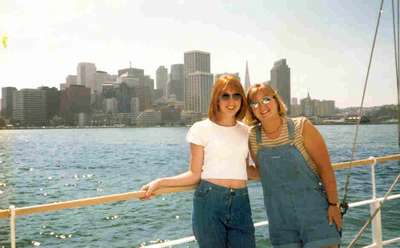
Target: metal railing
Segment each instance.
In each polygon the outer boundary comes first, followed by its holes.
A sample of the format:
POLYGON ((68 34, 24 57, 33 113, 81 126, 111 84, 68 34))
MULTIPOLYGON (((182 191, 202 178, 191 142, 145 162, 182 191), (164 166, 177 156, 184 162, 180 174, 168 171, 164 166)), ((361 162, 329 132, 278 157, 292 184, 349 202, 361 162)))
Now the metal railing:
MULTIPOLYGON (((7 209, 0 209, 0 219, 9 218, 10 220, 10 236, 11 248, 16 248, 16 216, 30 215, 36 213, 42 213, 56 211, 65 209, 76 208, 87 206, 104 204, 108 203, 138 199, 142 198, 144 195, 144 191, 136 191, 124 193, 108 195, 96 197, 79 199, 70 201, 58 202, 18 208, 12 205, 7 209)), ((400 154, 395 154, 376 158, 372 157, 367 159, 345 162, 336 163, 332 165, 335 170, 342 170, 371 164, 372 199, 360 201, 349 204, 349 208, 352 208, 367 205, 369 205, 372 213, 379 205, 383 198, 376 198, 376 192, 375 169, 376 164, 391 161, 400 160, 400 154)), ((372 222, 372 233, 373 243, 365 247, 366 248, 379 247, 396 242, 400 242, 400 236, 390 240, 382 240, 382 229, 381 216, 379 212, 372 222)), ((176 240, 168 241, 162 243, 145 246, 147 248, 156 248, 169 247, 180 244, 191 242, 195 240, 193 236, 190 236, 176 240)), ((158 190, 153 194, 157 195, 161 195, 169 193, 184 192, 195 189, 196 185, 180 187, 166 187, 158 190)), ((268 224, 268 221, 264 221, 255 223, 255 227, 264 226, 268 224)), ((400 194, 396 194, 388 197, 387 200, 394 200, 400 198, 400 194)))

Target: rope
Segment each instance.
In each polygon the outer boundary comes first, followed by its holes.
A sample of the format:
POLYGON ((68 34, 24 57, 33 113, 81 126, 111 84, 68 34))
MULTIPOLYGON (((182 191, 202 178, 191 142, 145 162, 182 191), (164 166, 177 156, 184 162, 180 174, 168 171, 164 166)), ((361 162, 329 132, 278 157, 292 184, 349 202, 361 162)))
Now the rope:
MULTIPOLYGON (((369 76, 371 65, 375 47, 378 30, 380 22, 381 15, 383 11, 383 6, 384 0, 381 0, 381 2, 377 21, 372 47, 369 60, 368 67, 363 90, 362 98, 359 110, 359 117, 360 117, 357 122, 356 129, 353 141, 351 161, 353 161, 355 157, 356 147, 356 142, 357 142, 359 126, 361 121, 361 116, 363 108, 365 98, 365 94, 369 76)), ((352 171, 352 167, 350 163, 349 173, 346 176, 345 186, 344 191, 344 195, 342 201, 340 205, 342 216, 347 212, 348 206, 348 200, 347 202, 349 188, 348 188, 352 171)))
POLYGON ((364 225, 357 234, 353 240, 352 240, 347 248, 352 248, 359 239, 373 219, 381 209, 383 206, 384 202, 385 202, 399 180, 400 178, 400 173, 399 173, 387 192, 385 194, 383 199, 380 203, 379 206, 368 219, 364 225))
POLYGON ((400 71, 399 59, 400 59, 399 55, 400 43, 400 36, 399 38, 400 30, 400 1, 398 0, 397 1, 397 65, 396 69, 397 75, 397 94, 398 100, 397 98, 398 104, 397 102, 398 118, 398 144, 400 147, 400 81, 398 75, 400 71))

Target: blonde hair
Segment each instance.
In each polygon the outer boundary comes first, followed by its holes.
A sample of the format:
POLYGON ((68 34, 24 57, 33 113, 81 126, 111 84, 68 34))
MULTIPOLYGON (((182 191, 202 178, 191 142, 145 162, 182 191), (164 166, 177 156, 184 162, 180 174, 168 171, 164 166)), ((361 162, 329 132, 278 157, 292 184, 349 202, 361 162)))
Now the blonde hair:
POLYGON ((245 117, 248 110, 248 105, 244 91, 239 79, 235 76, 231 75, 222 75, 215 81, 212 92, 210 104, 208 110, 208 115, 209 119, 215 121, 217 113, 219 110, 219 98, 223 91, 229 88, 237 91, 242 97, 241 104, 239 111, 235 114, 236 120, 241 120, 245 117))
MULTIPOLYGON (((254 96, 260 91, 264 91, 265 95, 273 97, 276 101, 278 106, 278 113, 281 117, 285 117, 287 114, 287 108, 283 101, 277 92, 269 85, 265 83, 258 84, 252 85, 249 89, 247 93, 247 102, 249 106, 253 101, 254 96)), ((247 114, 245 119, 247 124, 250 125, 255 125, 261 122, 256 118, 252 108, 249 108, 248 114, 247 114)))

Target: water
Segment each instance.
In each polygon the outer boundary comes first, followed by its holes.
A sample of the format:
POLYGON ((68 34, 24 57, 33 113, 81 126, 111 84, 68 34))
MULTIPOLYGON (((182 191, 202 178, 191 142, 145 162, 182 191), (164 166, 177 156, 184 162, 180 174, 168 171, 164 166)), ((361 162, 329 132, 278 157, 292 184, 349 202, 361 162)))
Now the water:
MULTIPOLYGON (((156 177, 174 175, 186 170, 188 166, 188 146, 185 141, 187 128, 175 128, 92 129, 40 130, 0 130, 0 208, 5 209, 12 203, 18 207, 138 190, 141 185, 156 177)), ((149 201, 132 201, 26 216, 17 218, 17 247, 138 247, 141 243, 163 239, 174 239, 192 235, 191 224, 192 192, 186 192, 159 197, 149 201)), ((369 125, 360 127, 357 158, 398 153, 396 125, 369 125)), ((355 126, 317 126, 326 139, 333 162, 349 160, 351 156, 351 147, 355 126)), ((384 240, 400 236, 400 201, 387 202, 383 210, 383 232, 384 240)), ((371 196, 369 167, 352 169, 350 199, 353 201, 367 198, 371 196)), ((348 242, 355 234, 363 223, 368 213, 368 207, 351 209, 345 219, 344 241, 348 242)), ((378 197, 382 195, 400 171, 398 162, 391 162, 377 168, 378 197)), ((249 185, 254 221, 261 221, 266 219, 262 198, 262 192, 258 183, 249 185)), ((0 247, 9 247, 9 228, 8 219, 0 219, 0 247)), ((260 227, 256 229, 257 247, 270 247, 266 227, 260 227)), ((337 175, 339 188, 343 191, 343 184, 346 171, 338 171, 337 175)), ((359 244, 367 245, 370 241, 368 231, 359 244)), ((197 247, 194 242, 179 247, 197 247)), ((397 186, 395 192, 400 193, 400 186, 397 186)), ((387 247, 400 247, 398 244, 387 247)))

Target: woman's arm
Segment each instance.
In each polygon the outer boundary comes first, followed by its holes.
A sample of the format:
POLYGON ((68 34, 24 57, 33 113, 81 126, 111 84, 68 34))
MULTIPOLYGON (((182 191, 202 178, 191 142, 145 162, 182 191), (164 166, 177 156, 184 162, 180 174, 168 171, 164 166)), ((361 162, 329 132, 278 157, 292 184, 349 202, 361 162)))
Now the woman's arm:
POLYGON ((327 147, 325 143, 323 138, 319 132, 313 125, 310 121, 306 120, 304 124, 303 130, 304 144, 307 152, 316 165, 318 173, 325 188, 327 195, 327 199, 330 204, 329 206, 328 213, 329 220, 330 222, 334 221, 339 229, 341 228, 341 223, 340 212, 338 207, 331 205, 338 203, 338 198, 336 181, 335 174, 331 165, 330 159, 327 147))
POLYGON ((203 146, 198 145, 191 143, 191 156, 189 170, 181 174, 175 176, 156 179, 141 187, 141 191, 146 191, 145 198, 150 198, 154 191, 161 187, 176 186, 184 186, 197 184, 200 180, 202 168, 203 164, 204 152, 203 146))
POLYGON ((247 160, 246 162, 247 166, 246 165, 248 178, 250 180, 259 180, 260 178, 259 172, 258 170, 258 166, 255 158, 256 158, 253 151, 252 150, 249 141, 248 145, 250 153, 250 156, 247 160), (252 161, 254 162, 254 166, 249 164, 249 163, 250 158, 251 156, 252 161))

